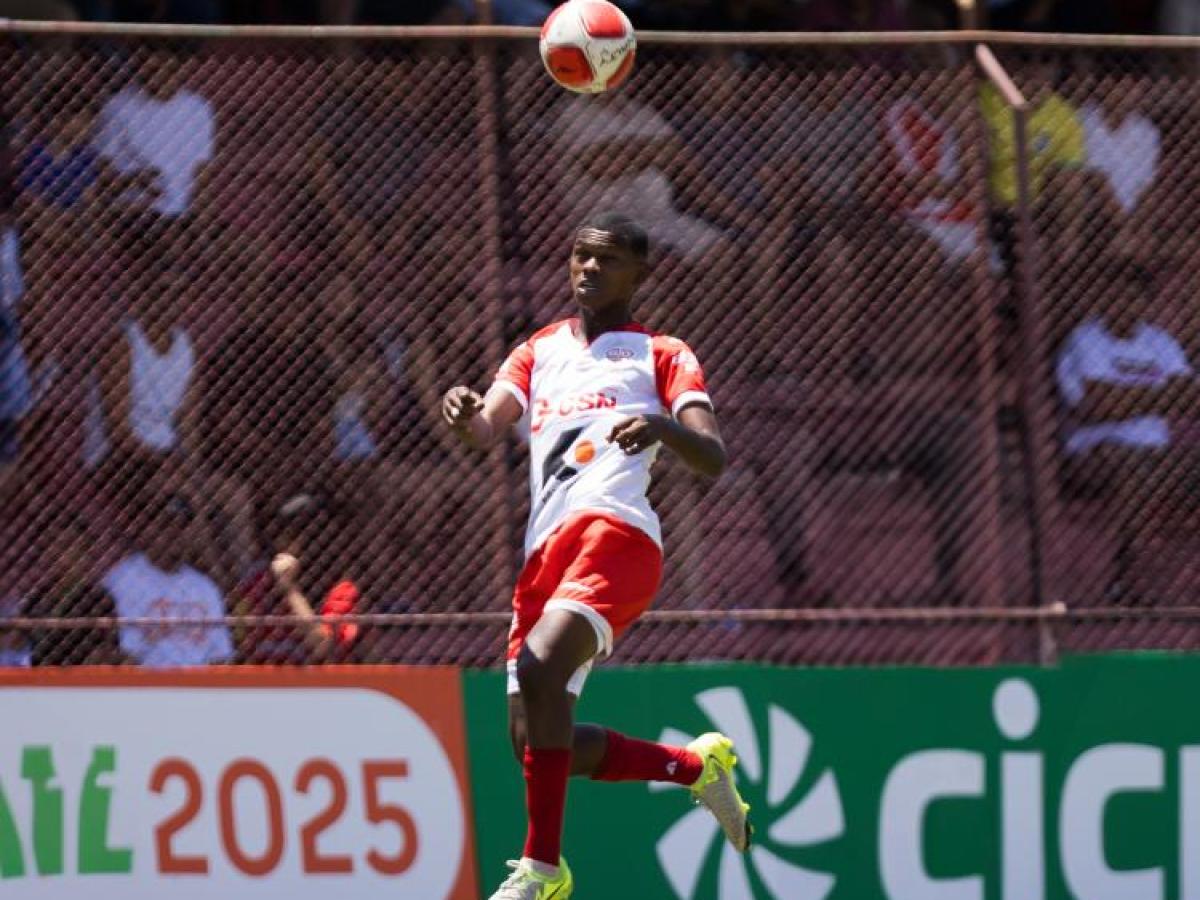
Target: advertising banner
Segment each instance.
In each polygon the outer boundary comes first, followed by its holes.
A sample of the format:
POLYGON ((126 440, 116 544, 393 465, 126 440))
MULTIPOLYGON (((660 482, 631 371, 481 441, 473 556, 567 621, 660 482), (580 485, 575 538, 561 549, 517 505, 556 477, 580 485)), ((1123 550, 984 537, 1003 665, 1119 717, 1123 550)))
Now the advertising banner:
POLYGON ((154 900, 388 898, 473 900, 477 896, 470 804, 466 778, 460 674, 452 668, 340 667, 325 669, 222 669, 176 672, 48 671, 0 673, 0 896, 14 900, 154 900))
MULTIPOLYGON (((685 790, 660 784, 571 782, 563 851, 576 874, 576 900, 605 900, 614 896, 694 900, 873 900, 1041 900, 1052 897, 1091 900, 1200 900, 1200 668, 1200 656, 1147 655, 1076 658, 1055 668, 935 669, 802 669, 748 665, 668 666, 594 671, 579 703, 578 716, 647 739, 681 744, 703 731, 720 730, 736 741, 741 784, 756 825, 755 847, 744 857, 728 849, 708 811, 692 806, 685 790)), ((503 675, 468 672, 465 682, 482 886, 504 877, 503 860, 520 855, 524 831, 521 777, 507 744, 503 675)))

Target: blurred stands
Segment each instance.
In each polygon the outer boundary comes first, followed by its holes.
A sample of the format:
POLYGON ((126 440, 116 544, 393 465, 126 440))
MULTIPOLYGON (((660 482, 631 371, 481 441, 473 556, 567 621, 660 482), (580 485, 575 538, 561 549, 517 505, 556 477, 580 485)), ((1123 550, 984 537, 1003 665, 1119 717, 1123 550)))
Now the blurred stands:
MULTIPOLYGON (((80 521, 105 568, 141 539, 135 499, 148 489, 188 496, 204 522, 188 549, 226 592, 269 558, 262 517, 296 492, 327 492, 340 513, 319 565, 356 574, 365 613, 505 613, 526 502, 520 447, 471 458, 438 428, 437 398, 454 381, 484 385, 512 343, 567 310, 565 259, 574 222, 596 204, 631 208, 655 236, 655 269, 639 301, 647 324, 686 338, 704 362, 733 458, 727 478, 708 487, 666 462, 653 495, 664 517, 669 556, 661 610, 993 610, 1055 600, 1092 609, 1195 604, 1195 512, 1185 503, 1162 521, 1133 499, 1074 494, 1064 482, 1066 414, 1053 367, 1069 334, 1112 299, 1114 266, 1147 274, 1144 317, 1170 331, 1193 362, 1200 338, 1190 299, 1200 258, 1193 153, 1197 88, 1184 53, 1069 51, 1001 54, 1035 103, 1052 103, 1034 127, 1035 152, 1045 148, 1032 236, 1021 236, 1002 168, 1006 109, 987 119, 981 77, 960 47, 899 48, 881 61, 838 46, 726 51, 665 45, 643 61, 627 92, 581 100, 553 87, 526 44, 500 44, 482 64, 469 41, 120 41, 83 37, 14 39, 3 63, 8 243, 0 247, 0 279, 18 354, 3 357, 11 448, 0 477, 8 533, 4 580, 19 599, 55 590, 44 532, 80 521), (160 210, 162 172, 147 164, 114 172, 95 151, 107 102, 134 83, 161 83, 166 72, 210 112, 211 153, 191 114, 172 135, 197 184, 185 209, 160 210), (183 400, 160 409, 178 443, 122 450, 121 427, 169 367, 175 327, 195 349, 183 400), (164 317, 141 376, 127 363, 130 317, 164 317), (478 68, 495 64, 496 94, 481 93, 478 68), (1020 282, 1022 261, 1038 262, 1032 296, 1020 282), (1054 434, 1034 433, 1031 410, 1054 424, 1054 434)), ((632 633, 619 659, 746 655, 818 662, 979 662, 1035 655, 1034 630, 997 622, 944 624, 936 633, 913 623, 782 625, 728 621, 652 626, 632 633)), ((355 660, 493 662, 499 629, 477 623, 443 628, 382 625, 361 633, 355 660)), ((1136 387, 1163 393, 1180 459, 1167 491, 1190 498, 1197 415, 1192 393, 1149 370, 1136 387)), ((914 4, 884 7, 812 5, 821 26, 936 20, 914 4)), ((297 21, 328 14, 370 20, 372 3, 265 13, 297 21)), ((1077 646, 1155 642, 1159 633, 1095 628, 1077 646)), ((713 4, 725 23, 753 23, 773 5, 713 4)), ((165 15, 226 18, 219 5, 164 4, 165 15)), ((70 612, 52 599, 4 608, 70 612)), ((1162 632, 1170 645, 1191 639, 1183 628, 1162 632)))

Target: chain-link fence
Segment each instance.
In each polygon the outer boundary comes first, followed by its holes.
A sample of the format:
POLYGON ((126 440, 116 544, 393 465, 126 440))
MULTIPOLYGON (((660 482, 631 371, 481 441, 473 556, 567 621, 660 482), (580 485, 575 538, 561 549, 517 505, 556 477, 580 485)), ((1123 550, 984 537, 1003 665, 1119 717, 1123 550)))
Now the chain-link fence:
MULTIPOLYGON (((1195 605, 1199 584, 1195 567, 1197 494, 1195 359, 1198 320, 1189 296, 1196 279, 1194 153, 1189 140, 1200 124, 1194 112, 1196 47, 1183 44, 1137 47, 1114 42, 1108 47, 1031 45, 1000 48, 996 53, 1025 97, 1024 186, 1004 152, 993 154, 990 176, 992 236, 1012 267, 1010 320, 1022 361, 1031 538, 1036 551, 1037 581, 1044 604, 1060 603, 1097 618, 1055 631, 1057 644, 1064 651, 1117 647, 1194 647, 1196 631, 1185 616, 1166 624, 1154 616, 1195 605)), ((993 91, 983 101, 993 148, 1017 149, 1001 137, 1008 122, 993 91)))
POLYGON ((574 225, 599 207, 626 211, 649 229, 655 266, 637 307, 647 325, 688 339, 704 364, 733 462, 720 482, 704 485, 666 458, 651 494, 664 520, 668 566, 656 613, 619 645, 618 660, 754 657, 782 661, 976 663, 1037 658, 1058 647, 1185 646, 1192 634, 1190 425, 1196 330, 1187 306, 1197 254, 1191 150, 1197 84, 1183 52, 999 49, 1023 91, 1026 149, 1018 147, 1013 97, 980 67, 970 37, 690 42, 682 37, 646 42, 630 85, 605 97, 574 97, 549 82, 528 34, 351 30, 316 39, 261 31, 37 31, 10 25, 0 63, 8 183, 0 272, 5 330, 0 361, 4 557, 0 577, 0 664, 410 661, 491 664, 499 659, 528 500, 523 448, 514 441, 485 457, 462 451, 437 419, 440 393, 456 382, 483 387, 508 350, 538 326, 570 313, 565 267, 574 225))

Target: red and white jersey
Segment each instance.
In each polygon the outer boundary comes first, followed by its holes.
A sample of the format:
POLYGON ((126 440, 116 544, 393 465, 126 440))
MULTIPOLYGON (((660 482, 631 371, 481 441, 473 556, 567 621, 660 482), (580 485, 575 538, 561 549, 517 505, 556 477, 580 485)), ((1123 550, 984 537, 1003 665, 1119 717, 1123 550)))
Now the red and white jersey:
POLYGON ((531 450, 531 510, 524 546, 528 557, 569 514, 588 508, 609 513, 637 527, 661 545, 660 523, 648 500, 650 470, 658 449, 657 445, 631 457, 606 440, 614 425, 628 417, 667 412, 674 416, 685 406, 697 402, 711 405, 699 362, 683 340, 654 334, 636 323, 602 335, 588 345, 573 332, 577 320, 570 319, 545 327, 516 348, 499 370, 492 390, 508 390, 527 413, 523 420, 531 450))

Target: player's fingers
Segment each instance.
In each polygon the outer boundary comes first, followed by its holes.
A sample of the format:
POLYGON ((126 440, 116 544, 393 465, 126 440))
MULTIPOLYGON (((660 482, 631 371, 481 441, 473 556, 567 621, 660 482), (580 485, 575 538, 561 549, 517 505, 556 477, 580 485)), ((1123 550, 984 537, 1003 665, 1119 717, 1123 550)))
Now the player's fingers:
POLYGON ((607 438, 607 442, 619 442, 630 427, 636 423, 637 419, 632 417, 623 420, 614 425, 607 438))
POLYGON ((635 435, 618 442, 618 447, 624 452, 629 455, 633 455, 640 452, 648 446, 648 442, 641 437, 635 435))
POLYGON ((618 436, 618 440, 633 441, 640 441, 646 432, 646 424, 644 420, 640 418, 633 418, 626 426, 618 436))
POLYGON ((444 409, 457 415, 462 415, 464 411, 472 409, 471 404, 479 399, 478 394, 468 388, 460 386, 452 389, 446 394, 443 404, 444 409))
POLYGON ((447 423, 453 427, 457 427, 470 420, 473 416, 460 407, 452 411, 445 416, 447 423))

